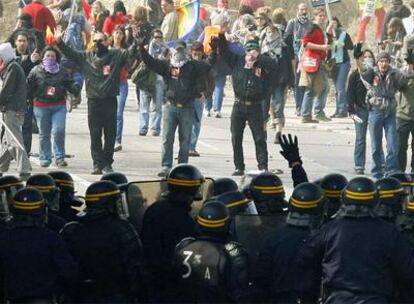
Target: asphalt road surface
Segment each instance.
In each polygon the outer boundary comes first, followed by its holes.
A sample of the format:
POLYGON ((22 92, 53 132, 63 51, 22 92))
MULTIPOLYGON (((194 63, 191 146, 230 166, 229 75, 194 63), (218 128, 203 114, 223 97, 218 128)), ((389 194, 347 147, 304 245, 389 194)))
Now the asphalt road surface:
MULTIPOLYGON (((302 124, 300 119, 294 115, 294 104, 292 96, 289 94, 285 112, 287 118, 284 132, 298 135, 300 150, 305 168, 311 180, 319 178, 328 173, 339 172, 349 177, 353 176, 353 157, 354 127, 351 118, 335 119, 331 122, 315 124, 302 124)), ((157 174, 160 169, 161 155, 161 137, 145 136, 139 136, 139 113, 135 93, 135 87, 132 83, 129 88, 129 94, 124 114, 123 150, 115 154, 113 168, 127 175, 130 181, 158 179, 157 174)), ((233 99, 233 92, 228 82, 222 113, 223 118, 203 117, 201 133, 197 149, 201 157, 191 157, 189 162, 200 168, 204 175, 210 177, 230 176, 234 169, 232 154, 230 127, 230 116, 233 99)), ((72 174, 76 182, 76 188, 79 194, 83 195, 86 188, 91 182, 98 180, 100 176, 91 175, 92 165, 90 154, 90 144, 87 120, 86 98, 83 98, 82 105, 67 115, 66 138, 66 153, 74 157, 67 159, 69 165, 66 170, 72 174)), ((281 169, 284 173, 280 175, 289 193, 292 186, 290 171, 286 162, 279 153, 280 147, 273 143, 275 132, 269 128, 268 134, 269 170, 281 169)), ((253 139, 247 126, 244 137, 244 147, 246 170, 257 170, 253 139)), ((40 168, 38 158, 32 157, 33 173, 55 170, 54 165, 46 169, 40 168)), ((334 114, 334 104, 332 100, 328 100, 326 115, 334 114)), ((38 152, 38 135, 34 134, 33 139, 33 152, 38 152)), ((367 170, 369 174, 370 162, 370 149, 368 145, 367 154, 367 170)), ((178 138, 176 138, 174 152, 178 154, 178 138)), ((11 168, 10 174, 17 174, 11 168)))

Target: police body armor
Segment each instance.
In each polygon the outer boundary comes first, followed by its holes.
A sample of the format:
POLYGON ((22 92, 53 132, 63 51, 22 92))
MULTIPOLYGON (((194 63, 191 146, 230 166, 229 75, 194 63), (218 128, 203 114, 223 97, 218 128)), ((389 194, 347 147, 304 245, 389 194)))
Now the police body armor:
MULTIPOLYGON (((207 237, 205 238, 186 238, 177 245, 175 266, 180 269, 180 282, 179 291, 182 298, 178 299, 183 302, 206 302, 210 303, 225 302, 232 302, 229 291, 225 289, 230 285, 225 282, 229 279, 228 272, 228 268, 231 261, 230 260, 245 252, 239 243, 233 242, 225 243, 207 237)), ((230 274, 234 276, 238 274, 230 274)))

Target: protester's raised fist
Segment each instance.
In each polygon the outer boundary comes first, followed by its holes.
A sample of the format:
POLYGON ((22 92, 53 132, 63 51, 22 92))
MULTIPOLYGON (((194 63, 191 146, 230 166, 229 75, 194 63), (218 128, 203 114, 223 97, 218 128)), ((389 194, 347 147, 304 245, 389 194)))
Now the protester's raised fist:
POLYGON ((32 63, 36 63, 36 62, 40 61, 41 57, 40 59, 40 55, 37 49, 35 49, 31 55, 31 57, 30 58, 32 63))
POLYGON ((299 153, 298 140, 296 136, 292 137, 292 136, 293 135, 289 134, 287 135, 289 136, 283 135, 279 137, 279 142, 282 149, 283 150, 279 152, 288 162, 289 163, 289 167, 291 168, 297 164, 302 164, 301 158, 299 153))

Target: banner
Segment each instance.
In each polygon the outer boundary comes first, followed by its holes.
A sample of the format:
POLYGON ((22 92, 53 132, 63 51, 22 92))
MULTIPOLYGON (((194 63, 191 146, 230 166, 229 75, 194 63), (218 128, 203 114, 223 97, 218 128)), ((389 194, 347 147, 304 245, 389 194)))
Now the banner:
MULTIPOLYGON (((311 0, 311 3, 312 7, 316 7, 325 6, 325 0, 311 0)), ((331 4, 336 3, 341 1, 339 0, 328 0, 328 4, 331 4)), ((375 3, 375 0, 374 1, 375 3)))
POLYGON ((365 17, 373 17, 375 13, 376 5, 376 0, 367 0, 364 8, 363 15, 365 17))

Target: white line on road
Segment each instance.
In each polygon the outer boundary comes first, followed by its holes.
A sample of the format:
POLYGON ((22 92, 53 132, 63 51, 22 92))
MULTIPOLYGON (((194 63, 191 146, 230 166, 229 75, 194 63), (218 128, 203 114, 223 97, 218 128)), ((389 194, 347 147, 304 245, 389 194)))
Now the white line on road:
POLYGON ((214 146, 207 143, 201 140, 198 140, 198 144, 202 145, 203 146, 211 149, 215 151, 219 151, 219 149, 214 146))

